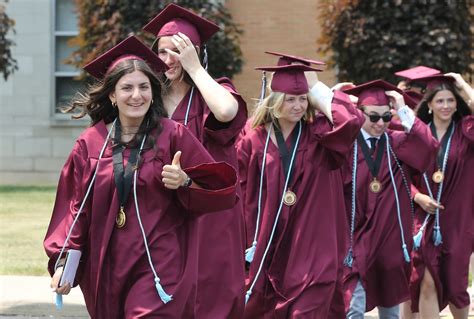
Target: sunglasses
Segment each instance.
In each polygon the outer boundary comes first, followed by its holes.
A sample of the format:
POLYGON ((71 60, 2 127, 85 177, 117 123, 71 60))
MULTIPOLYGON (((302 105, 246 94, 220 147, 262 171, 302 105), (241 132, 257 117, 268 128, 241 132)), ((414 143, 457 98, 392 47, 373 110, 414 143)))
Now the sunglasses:
POLYGON ((364 114, 368 116, 370 121, 374 123, 378 122, 381 119, 386 123, 390 122, 392 118, 392 114, 391 113, 387 113, 382 115, 376 114, 368 114, 364 112, 364 114))

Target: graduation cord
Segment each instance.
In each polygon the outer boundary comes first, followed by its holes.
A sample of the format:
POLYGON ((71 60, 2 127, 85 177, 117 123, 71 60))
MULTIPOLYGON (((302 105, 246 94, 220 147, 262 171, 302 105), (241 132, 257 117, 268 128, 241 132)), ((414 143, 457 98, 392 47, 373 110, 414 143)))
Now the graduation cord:
MULTIPOLYGON (((353 236, 355 229, 356 196, 356 185, 357 163, 358 154, 357 145, 357 139, 354 143, 354 156, 353 160, 352 181, 351 218, 350 243, 349 250, 343 262, 344 265, 352 269, 353 261, 353 236)), ((386 148, 388 165, 392 184, 394 191, 396 203, 399 226, 401 233, 402 245, 402 249, 404 256, 405 262, 410 262, 410 258, 407 247, 405 241, 402 224, 401 217, 400 205, 398 195, 398 191, 394 181, 394 177, 392 168, 390 155, 391 153, 394 155, 390 145, 389 140, 387 133, 384 133, 386 140, 386 148)), ((410 194, 407 182, 402 169, 397 160, 395 156, 394 157, 397 165, 400 169, 405 186, 408 191, 409 197, 410 199, 410 194)))
POLYGON ((187 108, 185 116, 184 125, 187 126, 189 113, 190 111, 191 104, 193 96, 194 90, 194 86, 192 86, 187 106, 187 108))
POLYGON ((354 141, 353 162, 352 178, 351 207, 351 217, 350 240, 350 244, 348 252, 343 262, 344 265, 352 269, 353 261, 353 235, 355 228, 355 222, 356 200, 356 179, 358 154, 357 139, 354 141))
MULTIPOLYGON (((439 208, 436 208, 435 213, 435 222, 433 234, 433 241, 435 246, 439 246, 442 242, 442 236, 440 228, 439 217, 439 208)), ((427 212, 423 223, 416 235, 414 237, 414 248, 418 249, 421 245, 423 234, 431 214, 428 213, 427 212)), ((446 171, 452 137, 454 132, 455 126, 454 121, 450 133, 447 143, 442 165, 442 170, 443 174, 446 171)), ((428 179, 426 172, 422 175, 431 199, 434 200, 434 198, 428 179)), ((444 184, 444 177, 439 186, 436 198, 437 203, 439 203, 441 198, 444 184)))
MULTIPOLYGON (((100 160, 104 153, 112 131, 116 124, 117 118, 113 121, 111 130, 108 133, 98 157, 96 168, 93 176, 90 182, 83 200, 70 228, 60 252, 55 264, 54 269, 56 271, 67 244, 69 240, 75 225, 77 222, 79 217, 83 210, 86 201, 90 193, 91 189, 96 177, 98 171, 100 160)), ((57 309, 62 309, 63 304, 62 301, 62 294, 56 294, 56 301, 55 301, 57 309)))
MULTIPOLYGON (((157 274, 152 261, 151 256, 149 249, 148 244, 143 225, 141 220, 138 203, 137 196, 137 188, 136 190, 138 170, 137 168, 134 172, 134 183, 133 188, 134 196, 134 200, 137 217, 143 238, 144 243, 150 267, 154 275, 155 287, 163 303, 165 304, 172 300, 172 295, 167 294, 161 284, 160 279, 157 274)), ((142 140, 139 153, 140 154, 143 149, 146 138, 146 134, 142 140)))
MULTIPOLYGON (((270 248, 279 218, 283 206, 284 200, 284 195, 287 189, 292 169, 289 169, 286 177, 284 186, 279 206, 271 232, 270 237, 266 246, 255 277, 246 293, 245 300, 246 305, 252 293, 252 291, 255 285, 262 270, 265 259, 268 252, 270 248)), ((302 130, 302 125, 300 120, 299 122, 299 128, 297 137, 295 145, 291 156, 290 163, 289 167, 291 168, 293 165, 302 130)), ((270 128, 268 134, 270 136, 270 128)), ((263 170, 263 164, 262 166, 262 172, 263 170)), ((260 184, 260 188, 263 186, 260 184)))
POLYGON ((390 147, 390 151, 397 165, 402 176, 402 180, 406 189, 410 204, 411 211, 413 220, 412 225, 412 233, 414 229, 414 221, 415 213, 414 204, 412 199, 411 192, 408 182, 408 181, 404 173, 404 171, 397 158, 391 146, 390 147))
POLYGON ((245 254, 245 258, 246 262, 250 263, 253 261, 254 255, 256 248, 258 235, 259 227, 261 212, 261 204, 263 184, 264 172, 266 161, 267 151, 269 143, 271 132, 274 125, 270 125, 265 144, 262 162, 262 167, 260 177, 260 182, 258 199, 257 214, 256 228, 252 244, 250 248, 246 249, 245 254))
POLYGON ((402 244, 402 248, 404 256, 405 261, 408 263, 410 262, 410 257, 405 240, 402 224, 400 204, 398 196, 398 191, 395 183, 392 166, 391 167, 390 145, 388 137, 388 135, 385 131, 384 135, 385 134, 387 141, 386 146, 387 154, 387 158, 390 175, 395 197, 396 202, 397 214, 399 225, 401 236, 402 244))

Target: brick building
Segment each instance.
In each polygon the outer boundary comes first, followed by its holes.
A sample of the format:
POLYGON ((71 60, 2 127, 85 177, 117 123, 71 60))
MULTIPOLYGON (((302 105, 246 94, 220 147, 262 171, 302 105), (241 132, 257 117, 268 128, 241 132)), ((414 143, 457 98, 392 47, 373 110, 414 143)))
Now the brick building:
MULTIPOLYGON (((73 145, 74 141, 86 125, 88 121, 71 121, 69 115, 61 114, 57 106, 66 103, 78 87, 74 79, 79 71, 62 62, 72 50, 67 44, 68 39, 77 34, 76 18, 74 11, 74 0, 14 0, 7 3, 7 14, 16 21, 16 34, 11 36, 16 43, 13 54, 19 65, 19 70, 5 82, 0 78, 0 184, 55 184, 62 166, 73 145)), ((260 73, 252 69, 256 66, 274 64, 276 59, 264 54, 265 49, 285 52, 317 59, 316 44, 319 28, 316 18, 318 1, 312 0, 285 1, 280 0, 226 0, 226 5, 230 10, 235 21, 240 24, 245 33, 240 41, 245 61, 243 72, 235 77, 234 83, 252 108, 260 89, 260 73)), ((335 78, 330 70, 321 74, 320 78, 328 84, 333 84, 335 78)))

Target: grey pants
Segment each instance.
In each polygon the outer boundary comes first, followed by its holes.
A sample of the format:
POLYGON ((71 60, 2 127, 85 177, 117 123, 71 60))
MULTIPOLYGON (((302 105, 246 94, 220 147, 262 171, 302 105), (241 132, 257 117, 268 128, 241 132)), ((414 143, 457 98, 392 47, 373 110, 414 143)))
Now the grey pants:
MULTIPOLYGON (((366 294, 360 280, 359 280, 353 293, 350 303, 349 309, 345 319, 363 319, 366 308, 366 294)), ((387 308, 378 306, 379 319, 399 319, 399 305, 387 308)))

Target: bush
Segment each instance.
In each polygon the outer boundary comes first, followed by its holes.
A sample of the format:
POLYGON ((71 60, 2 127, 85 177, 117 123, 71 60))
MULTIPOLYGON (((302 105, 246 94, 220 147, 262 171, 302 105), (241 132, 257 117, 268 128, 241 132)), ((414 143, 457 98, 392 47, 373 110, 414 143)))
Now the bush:
POLYGON ((401 80, 392 74, 400 70, 419 65, 425 65, 447 72, 455 72, 472 76, 473 68, 473 46, 471 24, 474 20, 474 14, 469 5, 470 0, 443 1, 427 0, 414 1, 394 0, 375 0, 371 1, 357 0, 323 1, 319 18, 323 21, 323 33, 319 40, 321 52, 330 55, 332 65, 336 66, 338 80, 359 83, 379 78, 394 82, 401 80))
MULTIPOLYGON (((14 73, 18 68, 17 62, 12 56, 11 51, 11 47, 16 44, 11 40, 6 37, 10 30, 13 33, 15 33, 14 27, 15 23, 14 19, 9 18, 6 12, 5 4, 0 4, 0 73, 3 73, 4 80, 6 81, 10 75, 14 73)), ((9 1, 8 0, 5 1, 5 3, 9 1)))

